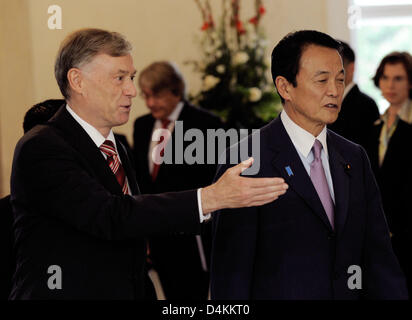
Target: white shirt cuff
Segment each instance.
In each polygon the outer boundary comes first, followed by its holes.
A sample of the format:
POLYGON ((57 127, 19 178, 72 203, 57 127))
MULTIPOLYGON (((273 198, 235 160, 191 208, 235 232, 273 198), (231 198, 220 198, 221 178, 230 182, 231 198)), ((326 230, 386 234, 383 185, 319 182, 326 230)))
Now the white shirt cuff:
POLYGON ((210 219, 211 215, 210 213, 205 216, 203 213, 202 207, 201 196, 201 189, 203 188, 199 188, 197 191, 198 209, 199 209, 200 223, 201 223, 206 220, 210 219))

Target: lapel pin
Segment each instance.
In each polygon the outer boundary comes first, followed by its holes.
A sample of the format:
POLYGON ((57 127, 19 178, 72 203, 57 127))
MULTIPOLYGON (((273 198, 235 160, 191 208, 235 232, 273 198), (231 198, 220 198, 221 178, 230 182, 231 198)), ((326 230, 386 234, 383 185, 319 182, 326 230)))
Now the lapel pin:
POLYGON ((291 168, 289 167, 291 166, 287 166, 286 168, 285 166, 285 169, 289 177, 292 176, 293 176, 293 172, 291 168))
POLYGON ((349 172, 351 169, 351 165, 349 164, 345 164, 344 168, 346 172, 349 172))

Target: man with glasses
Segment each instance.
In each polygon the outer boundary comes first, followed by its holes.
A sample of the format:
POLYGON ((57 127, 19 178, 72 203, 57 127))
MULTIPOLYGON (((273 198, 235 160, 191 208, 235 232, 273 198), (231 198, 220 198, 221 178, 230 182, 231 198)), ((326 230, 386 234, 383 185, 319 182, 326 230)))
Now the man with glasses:
MULTIPOLYGON (((166 129, 173 133, 160 147, 166 146, 172 151, 173 157, 178 147, 174 144, 181 143, 181 149, 185 150, 192 141, 176 141, 175 134, 175 125, 183 127, 182 139, 187 130, 195 128, 201 130, 205 138, 207 129, 216 129, 223 126, 219 118, 201 109, 195 107, 186 101, 184 78, 174 64, 166 61, 159 61, 147 66, 139 75, 138 83, 141 91, 141 95, 151 113, 138 118, 135 122, 134 131, 134 152, 138 182, 142 193, 159 193, 184 190, 199 187, 212 182, 216 169, 216 164, 188 164, 185 160, 181 165, 174 162, 158 164, 154 155, 159 147, 158 129, 166 129)), ((166 299, 190 299, 203 300, 207 299, 209 277, 207 267, 210 254, 211 232, 209 223, 203 227, 201 236, 189 235, 178 235, 151 237, 149 244, 149 258, 153 268, 158 272, 166 299)), ((204 146, 204 159, 206 159, 206 146, 204 146)))

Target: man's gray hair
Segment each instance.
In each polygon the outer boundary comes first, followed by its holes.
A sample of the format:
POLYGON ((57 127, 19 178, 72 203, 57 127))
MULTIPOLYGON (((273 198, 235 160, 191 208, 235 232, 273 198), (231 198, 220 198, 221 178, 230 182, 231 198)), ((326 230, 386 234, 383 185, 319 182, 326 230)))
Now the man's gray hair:
POLYGON ((67 75, 68 71, 73 68, 79 68, 83 65, 91 61, 97 54, 107 54, 113 57, 118 57, 128 55, 132 49, 132 46, 121 34, 100 29, 87 28, 78 30, 70 34, 63 40, 56 58, 55 67, 55 76, 59 87, 65 99, 70 99, 70 90, 67 75))

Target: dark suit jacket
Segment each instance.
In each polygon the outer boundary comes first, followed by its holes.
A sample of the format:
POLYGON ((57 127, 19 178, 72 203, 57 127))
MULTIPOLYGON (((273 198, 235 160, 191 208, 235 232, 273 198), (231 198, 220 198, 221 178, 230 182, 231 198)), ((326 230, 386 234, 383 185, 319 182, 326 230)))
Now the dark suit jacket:
POLYGON ((132 192, 136 196, 123 195, 120 186, 99 149, 87 134, 65 109, 61 108, 46 125, 36 126, 23 137, 16 146, 11 177, 11 200, 14 212, 14 223, 16 239, 17 270, 14 277, 11 299, 137 299, 143 297, 143 275, 145 256, 145 246, 143 237, 150 235, 183 232, 195 233, 200 231, 196 194, 196 190, 155 196, 149 195, 140 195, 132 166, 122 145, 118 142, 118 149, 132 192), (50 290, 47 284, 49 276, 48 269, 50 265, 59 265, 62 271, 62 290, 50 290))
MULTIPOLYGON (((217 168, 216 161, 212 164, 187 164, 184 160, 182 164, 178 164, 173 160, 172 164, 163 163, 160 167, 156 181, 152 182, 148 164, 148 154, 155 120, 151 114, 148 114, 136 119, 134 126, 134 154, 138 183, 143 194, 152 194, 190 189, 203 187, 211 183, 217 168)), ((201 265, 197 243, 194 236, 177 235, 165 237, 151 237, 150 242, 151 258, 162 280, 167 281, 164 277, 166 272, 181 280, 180 288, 184 288, 184 282, 190 282, 194 285, 196 281, 200 281, 201 265)), ((183 121, 183 135, 190 129, 200 129, 206 139, 206 129, 217 129, 223 126, 219 118, 202 109, 195 107, 185 102, 177 121, 183 121)), ((202 240, 206 258, 209 263, 211 241, 211 224, 202 224, 202 240)), ((177 130, 174 130, 166 148, 170 149, 174 157, 176 150, 175 139, 177 130)), ((184 141, 183 152, 192 141, 184 141)), ((208 285, 206 280, 204 294, 205 298, 207 295, 208 285)), ((205 138, 205 160, 207 155, 205 138)))
MULTIPOLYGON (((404 277, 391 248, 389 233, 382 209, 380 197, 366 154, 362 148, 328 130, 327 137, 329 160, 335 195, 335 232, 331 227, 320 200, 305 168, 281 121, 279 117, 260 130, 260 177, 283 177, 290 188, 278 199, 264 206, 230 210, 226 210, 214 218, 214 239, 212 255, 211 280, 212 299, 336 299, 383 298, 402 299, 407 297, 404 277), (347 283, 349 278, 348 269, 351 265, 359 265, 362 271, 362 290, 350 290, 347 283), (289 176, 286 170, 288 165, 294 174, 289 176)), ((222 166, 219 171, 220 175, 227 166, 222 166)))
POLYGON ((348 93, 343 100, 341 110, 337 120, 332 124, 328 126, 328 128, 349 140, 359 144, 365 148, 368 148, 371 142, 369 139, 369 132, 372 130, 373 124, 380 116, 379 110, 374 100, 367 95, 360 91, 356 84, 348 93))
POLYGON ((10 293, 12 280, 12 276, 14 272, 15 268, 15 257, 13 247, 12 209, 10 202, 10 196, 6 196, 5 198, 0 199, 0 239, 0 244, 2 261, 0 264, 0 300, 7 300, 10 293))
POLYGON ((383 123, 376 124, 372 132, 372 139, 373 143, 372 148, 367 150, 382 196, 383 207, 387 218, 390 231, 393 235, 392 240, 396 252, 406 273, 410 274, 412 265, 412 206, 411 202, 412 182, 412 168, 411 164, 412 156, 412 125, 400 120, 391 138, 381 167, 379 167, 379 138, 383 123))

